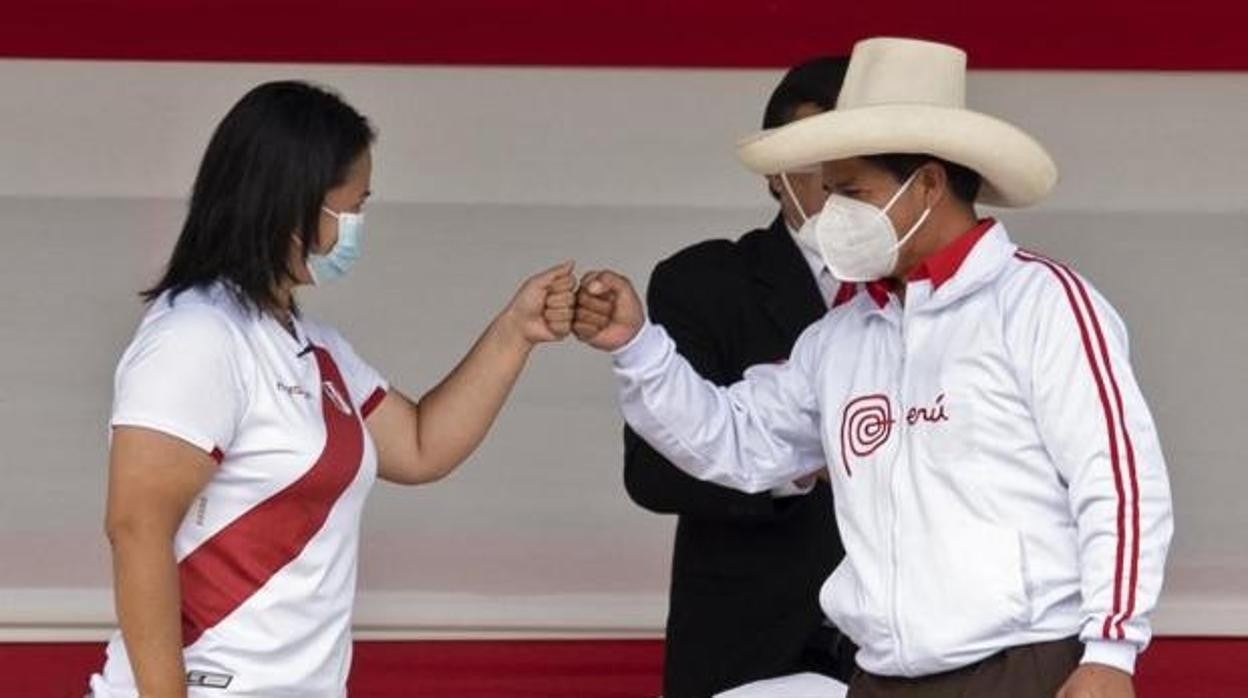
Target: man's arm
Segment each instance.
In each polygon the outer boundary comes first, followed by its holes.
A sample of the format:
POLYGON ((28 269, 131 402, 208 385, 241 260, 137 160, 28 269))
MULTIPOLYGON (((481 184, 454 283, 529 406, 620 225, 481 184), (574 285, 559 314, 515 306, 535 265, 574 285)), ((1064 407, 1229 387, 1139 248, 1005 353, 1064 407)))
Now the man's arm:
POLYGON ((824 461, 819 426, 819 413, 813 384, 818 347, 818 323, 799 338, 792 361, 780 366, 762 365, 750 369, 743 380, 726 389, 705 381, 675 349, 675 345, 661 327, 647 323, 641 303, 628 280, 611 272, 592 272, 582 281, 573 329, 581 340, 601 350, 612 351, 623 413, 629 424, 672 463, 698 478, 750 493, 763 492, 821 469, 824 461))
POLYGON ((684 472, 656 451, 630 428, 626 426, 624 435, 625 449, 625 463, 624 478, 626 490, 633 502, 655 513, 686 515, 707 519, 763 519, 776 516, 785 510, 786 499, 778 499, 767 493, 749 494, 700 480, 684 472))
MULTIPOLYGON (((630 428, 626 426, 624 436, 624 483, 629 496, 640 506, 658 513, 689 515, 707 518, 754 518, 774 516, 778 510, 774 498, 766 493, 748 494, 696 479, 682 471, 656 451, 630 428)), ((647 304, 653 321, 663 326, 676 343, 677 350, 701 376, 718 385, 730 383, 732 374, 720 349, 714 328, 725 319, 715 308, 707 307, 704 289, 690 288, 701 281, 690 277, 687 269, 676 269, 669 260, 659 264, 651 278, 647 293, 647 304)))
MULTIPOLYGON (((1036 258, 1032 261, 1045 268, 1011 311, 1020 330, 1015 346, 1022 346, 1020 378, 1028 388, 1036 424, 1067 488, 1079 539, 1084 621, 1081 636, 1086 645, 1083 663, 1110 666, 1130 675, 1138 653, 1148 643, 1151 633, 1148 617, 1160 594, 1165 560, 1173 528, 1169 483, 1156 429, 1129 364, 1126 331, 1112 307, 1081 278, 1057 264, 1036 258)), ((1090 674, 1082 668, 1075 678, 1081 680, 1090 674)))

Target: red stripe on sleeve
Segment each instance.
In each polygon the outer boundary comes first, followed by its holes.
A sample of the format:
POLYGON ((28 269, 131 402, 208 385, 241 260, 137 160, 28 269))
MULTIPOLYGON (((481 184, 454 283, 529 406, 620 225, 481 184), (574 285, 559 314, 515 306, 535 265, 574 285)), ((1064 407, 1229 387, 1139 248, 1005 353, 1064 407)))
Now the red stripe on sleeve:
POLYGON ((361 407, 361 414, 363 418, 367 419, 370 415, 381 403, 387 395, 387 391, 381 387, 377 387, 364 402, 361 407))
POLYGON ((1085 355, 1097 386, 1106 425, 1112 468, 1118 500, 1117 517, 1117 546, 1115 566, 1113 603, 1112 612, 1105 619, 1102 630, 1103 639, 1111 639, 1111 624, 1121 609, 1122 596, 1121 587, 1124 558, 1125 532, 1125 495, 1114 420, 1105 383, 1097 364, 1088 327, 1080 308, 1070 281, 1063 274, 1055 262, 1019 251, 1014 256, 1023 261, 1041 264, 1054 274, 1064 288, 1069 304, 1078 324, 1085 355))
POLYGON ((1134 614, 1135 590, 1138 580, 1139 536, 1139 489, 1133 447, 1125 419, 1125 410, 1121 394, 1114 374, 1110 357, 1100 322, 1085 286, 1080 278, 1067 269, 1088 311, 1101 353, 1118 412, 1119 426, 1123 437, 1126 455, 1128 478, 1131 490, 1131 523, 1132 529, 1131 550, 1128 556, 1130 563, 1130 572, 1127 590, 1128 595, 1126 609, 1116 622, 1118 640, 1126 638, 1123 623, 1134 614))

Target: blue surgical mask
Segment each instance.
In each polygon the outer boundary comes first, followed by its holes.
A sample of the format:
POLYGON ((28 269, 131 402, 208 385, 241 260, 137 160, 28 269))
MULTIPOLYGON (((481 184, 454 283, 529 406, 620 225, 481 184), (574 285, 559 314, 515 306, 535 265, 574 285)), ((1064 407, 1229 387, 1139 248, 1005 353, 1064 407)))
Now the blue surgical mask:
POLYGON ((337 242, 326 254, 308 254, 307 263, 314 284, 321 285, 344 277, 361 255, 361 239, 364 223, 364 215, 360 213, 345 212, 335 212, 323 206, 323 211, 337 220, 337 242))

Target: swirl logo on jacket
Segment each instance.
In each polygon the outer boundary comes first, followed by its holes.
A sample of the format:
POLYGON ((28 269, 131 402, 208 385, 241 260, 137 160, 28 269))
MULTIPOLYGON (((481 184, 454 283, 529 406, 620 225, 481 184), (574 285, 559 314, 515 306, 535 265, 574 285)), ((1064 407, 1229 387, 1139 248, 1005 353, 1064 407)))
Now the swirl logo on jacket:
POLYGON ((895 423, 889 398, 879 393, 855 398, 849 401, 844 408, 841 427, 841 459, 847 475, 851 477, 850 456, 864 458, 872 454, 888 441, 895 423))

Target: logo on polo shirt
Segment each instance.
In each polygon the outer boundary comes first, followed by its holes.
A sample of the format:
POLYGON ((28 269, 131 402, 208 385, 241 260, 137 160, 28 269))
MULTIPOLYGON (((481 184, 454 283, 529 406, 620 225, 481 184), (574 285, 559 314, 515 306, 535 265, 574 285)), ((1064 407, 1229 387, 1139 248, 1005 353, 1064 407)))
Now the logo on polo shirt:
POLYGON ((188 686, 193 687, 224 689, 228 688, 233 679, 232 675, 195 670, 187 671, 186 681, 188 686))
POLYGON ((308 390, 299 385, 288 385, 278 380, 276 386, 278 390, 292 397, 302 397, 309 400, 312 396, 308 390))

